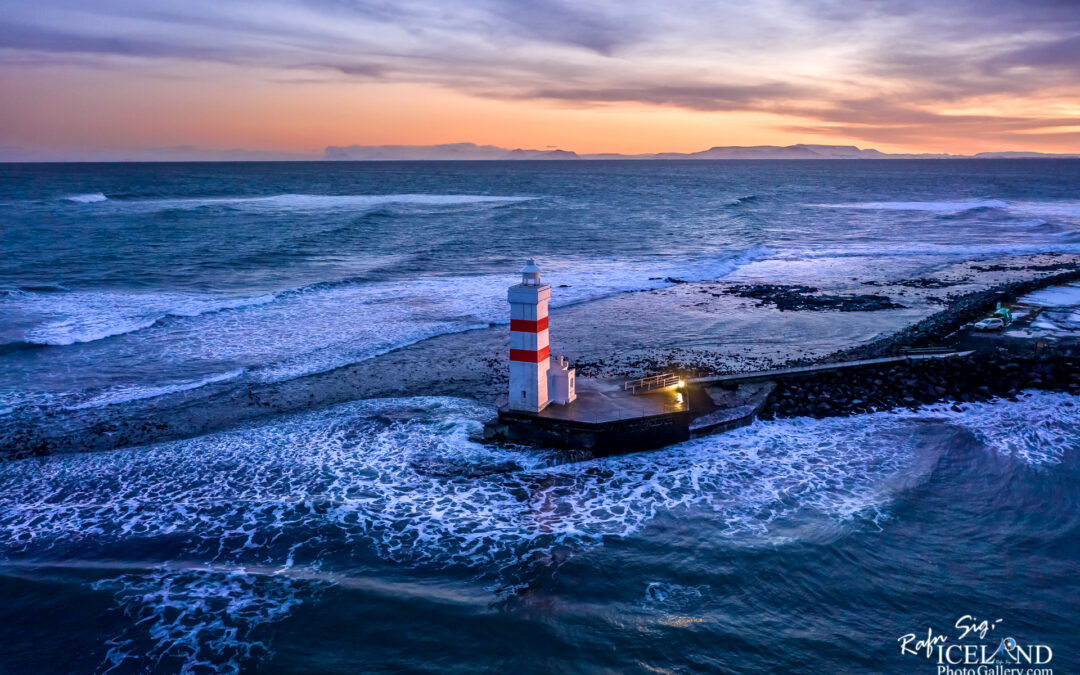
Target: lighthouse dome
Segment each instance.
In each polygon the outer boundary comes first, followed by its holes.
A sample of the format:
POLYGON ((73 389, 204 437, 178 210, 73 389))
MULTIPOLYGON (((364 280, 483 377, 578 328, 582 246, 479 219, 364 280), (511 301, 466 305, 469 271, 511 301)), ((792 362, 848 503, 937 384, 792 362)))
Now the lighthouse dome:
POLYGON ((529 285, 536 286, 540 285, 540 269, 536 264, 534 259, 529 259, 526 265, 522 270, 522 283, 525 285, 529 285))

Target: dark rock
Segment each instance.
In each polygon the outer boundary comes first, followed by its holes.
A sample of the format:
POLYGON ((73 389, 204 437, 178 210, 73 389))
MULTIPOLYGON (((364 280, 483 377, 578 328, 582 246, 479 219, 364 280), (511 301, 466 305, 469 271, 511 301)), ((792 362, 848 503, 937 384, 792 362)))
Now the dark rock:
POLYGON ((729 294, 759 300, 763 304, 772 304, 782 311, 819 311, 832 310, 848 312, 853 311, 876 311, 888 309, 905 308, 901 304, 893 302, 889 297, 881 295, 822 295, 817 288, 800 285, 751 284, 729 286, 726 290, 729 294))

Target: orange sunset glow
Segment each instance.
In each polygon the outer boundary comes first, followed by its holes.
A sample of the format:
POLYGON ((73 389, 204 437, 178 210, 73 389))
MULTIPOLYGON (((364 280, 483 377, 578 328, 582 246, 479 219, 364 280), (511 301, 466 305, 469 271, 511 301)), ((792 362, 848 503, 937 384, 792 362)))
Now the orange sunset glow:
POLYGON ((165 9, 155 4, 113 0, 90 7, 71 2, 10 3, 0 44, 0 146, 9 156, 37 158, 108 158, 134 152, 168 159, 171 147, 248 151, 317 159, 328 145, 422 145, 460 142, 587 153, 692 152, 719 145, 852 144, 896 153, 970 153, 1011 150, 1067 153, 1080 151, 1080 50, 1077 13, 1067 3, 993 4, 994 12, 979 12, 980 3, 896 7, 784 2, 752 6, 687 2, 664 7, 638 3, 470 3, 447 5, 419 1, 367 7, 315 2, 195 3, 165 9))

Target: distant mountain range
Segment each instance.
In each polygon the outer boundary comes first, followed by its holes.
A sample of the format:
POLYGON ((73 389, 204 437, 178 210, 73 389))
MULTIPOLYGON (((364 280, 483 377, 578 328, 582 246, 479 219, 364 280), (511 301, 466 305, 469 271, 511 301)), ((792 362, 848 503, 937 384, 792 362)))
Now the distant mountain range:
POLYGON ((325 159, 361 161, 442 160, 638 160, 732 159, 745 160, 778 159, 787 160, 804 159, 967 159, 1064 158, 1079 158, 1080 154, 1056 154, 1032 152, 985 152, 972 155, 937 154, 891 154, 868 148, 864 149, 854 146, 799 144, 788 146, 720 146, 693 153, 658 153, 629 155, 616 153, 582 154, 565 150, 508 149, 490 145, 477 145, 473 143, 447 144, 423 146, 389 145, 381 146, 328 146, 325 151, 325 159))
POLYGON ((1004 159, 1027 158, 1080 158, 1080 153, 1058 154, 1031 152, 986 152, 972 155, 934 154, 888 154, 875 149, 841 145, 798 144, 787 146, 722 146, 691 153, 670 152, 632 155, 613 153, 581 154, 563 149, 513 149, 470 143, 455 143, 438 145, 329 146, 322 152, 286 152, 242 149, 218 149, 181 146, 158 148, 144 148, 81 150, 37 150, 11 146, 0 146, 0 162, 127 162, 308 161, 331 160, 358 161, 451 160, 733 160, 866 159, 879 160, 896 159, 1004 159))

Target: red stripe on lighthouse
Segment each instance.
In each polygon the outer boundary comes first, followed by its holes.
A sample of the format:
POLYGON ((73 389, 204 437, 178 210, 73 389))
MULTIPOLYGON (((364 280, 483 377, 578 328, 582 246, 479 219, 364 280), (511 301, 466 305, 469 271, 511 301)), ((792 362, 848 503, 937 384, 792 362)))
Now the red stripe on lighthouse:
POLYGON ((549 357, 550 351, 550 346, 546 346, 537 351, 514 349, 510 349, 510 361, 529 363, 539 363, 549 357))
POLYGON ((546 316, 538 320, 511 319, 510 326, 510 331, 530 333, 537 333, 548 329, 549 323, 548 317, 546 316))

